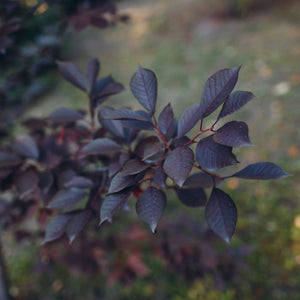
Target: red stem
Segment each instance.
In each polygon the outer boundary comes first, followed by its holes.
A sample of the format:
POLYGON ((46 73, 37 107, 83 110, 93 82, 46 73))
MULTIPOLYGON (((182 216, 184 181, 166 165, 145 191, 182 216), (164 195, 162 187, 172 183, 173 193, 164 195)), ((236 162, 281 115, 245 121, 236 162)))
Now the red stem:
POLYGON ((190 141, 185 144, 184 145, 184 146, 188 146, 189 144, 193 143, 195 139, 203 133, 205 132, 212 131, 214 126, 214 125, 209 128, 202 130, 201 128, 200 130, 190 141))
POLYGON ((216 174, 210 172, 197 165, 194 164, 193 166, 197 168, 206 173, 215 178, 217 178, 221 180, 224 180, 224 178, 216 174))

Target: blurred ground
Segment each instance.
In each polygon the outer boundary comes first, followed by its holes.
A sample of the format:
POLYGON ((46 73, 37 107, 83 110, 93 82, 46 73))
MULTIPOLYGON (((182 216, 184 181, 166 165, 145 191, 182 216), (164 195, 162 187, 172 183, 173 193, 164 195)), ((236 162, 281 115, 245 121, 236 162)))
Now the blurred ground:
MULTIPOLYGON (((159 109, 171 102, 178 117, 186 106, 200 100, 202 88, 208 76, 220 69, 242 65, 237 88, 251 91, 258 97, 234 115, 234 119, 247 121, 250 131, 250 140, 257 146, 235 152, 244 164, 259 161, 274 161, 293 176, 278 181, 266 182, 243 182, 235 179, 229 180, 226 188, 237 204, 239 215, 237 230, 230 247, 220 243, 217 247, 234 249, 243 245, 251 249, 244 260, 248 267, 241 271, 239 285, 231 284, 222 287, 221 292, 215 290, 210 273, 198 280, 187 282, 176 272, 164 276, 164 267, 150 258, 149 268, 150 275, 136 280, 130 287, 118 286, 119 290, 110 288, 108 294, 100 299, 225 299, 300 299, 300 186, 300 134, 299 123, 300 107, 299 103, 300 85, 300 3, 275 7, 266 11, 257 11, 241 19, 231 18, 221 13, 225 11, 223 1, 172 0, 148 1, 123 1, 119 6, 131 16, 131 22, 103 31, 90 28, 78 34, 70 30, 64 35, 70 46, 65 58, 76 62, 83 68, 91 57, 100 58, 102 75, 111 75, 126 86, 127 91, 110 100, 114 105, 136 105, 128 89, 130 79, 139 64, 156 72, 159 84, 159 109), (159 277, 153 286, 154 275, 159 277)), ((67 299, 59 295, 61 291, 76 286, 77 295, 69 299, 82 299, 82 295, 89 295, 88 299, 99 299, 91 292, 98 284, 103 289, 103 274, 95 278, 73 277, 59 269, 56 278, 47 278, 51 296, 39 299, 67 299)), ((60 81, 56 89, 25 115, 43 116, 60 105, 82 108, 85 104, 84 95, 72 89, 68 83, 60 81)), ((30 267, 32 253, 29 245, 25 245, 22 253, 8 254, 13 286, 20 291, 29 283, 23 278, 30 267)), ((184 209, 188 216, 200 223, 203 219, 203 211, 184 209)), ((172 218, 182 208, 181 204, 171 204, 172 218)), ((47 279, 43 278, 39 289, 42 296, 47 279)), ((202 238, 187 231, 200 244, 202 238)), ((166 212, 165 220, 171 219, 166 212)))

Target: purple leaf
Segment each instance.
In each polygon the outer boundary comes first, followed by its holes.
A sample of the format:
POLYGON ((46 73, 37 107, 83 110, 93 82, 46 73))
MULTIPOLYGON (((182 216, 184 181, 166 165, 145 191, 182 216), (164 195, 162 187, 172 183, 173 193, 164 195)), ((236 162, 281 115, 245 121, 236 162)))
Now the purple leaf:
POLYGON ((124 86, 120 83, 114 82, 112 82, 107 85, 96 95, 96 99, 98 100, 98 104, 99 104, 105 101, 103 100, 99 102, 99 100, 104 99, 106 100, 107 97, 117 94, 125 90, 124 86))
POLYGON ((86 71, 86 75, 87 81, 89 84, 91 90, 92 90, 95 82, 98 76, 100 68, 100 64, 98 59, 96 58, 92 58, 88 63, 86 71))
POLYGON ((108 195, 103 201, 100 211, 100 225, 106 220, 110 222, 112 218, 112 216, 126 204, 129 198, 130 194, 130 192, 125 192, 127 193, 119 193, 108 195))
POLYGON ((70 219, 70 214, 60 214, 52 219, 50 223, 48 225, 46 229, 45 236, 43 242, 43 244, 53 241, 59 238, 64 234, 67 224, 70 219))
POLYGON ((206 221, 211 230, 215 232, 219 236, 228 243, 230 243, 230 240, 235 230, 236 225, 238 216, 237 215, 237 210, 235 205, 230 196, 225 193, 221 190, 216 188, 213 188, 211 195, 206 207, 205 214, 206 221))
POLYGON ((58 61, 57 63, 61 74, 65 79, 75 86, 79 88, 84 91, 86 91, 86 86, 84 77, 82 73, 78 67, 74 64, 70 62, 66 62, 58 61))
POLYGON ((112 178, 108 191, 108 194, 111 194, 119 192, 130 186, 134 185, 136 182, 136 178, 141 174, 136 175, 122 176, 122 174, 118 173, 112 178))
POLYGON ((80 210, 72 213, 67 225, 66 230, 67 235, 69 239, 69 243, 71 244, 76 237, 83 229, 90 220, 91 220, 93 213, 91 209, 87 209, 85 210, 80 210))
POLYGON ((206 200, 206 195, 203 188, 194 188, 184 189, 180 189, 176 188, 175 190, 177 194, 180 201, 185 205, 190 207, 194 207, 205 206, 207 199, 206 200))
POLYGON ((41 189, 45 195, 46 194, 47 194, 51 188, 54 182, 54 177, 51 171, 45 171, 39 174, 39 182, 38 184, 41 189))
POLYGON ((156 155, 157 154, 161 156, 163 153, 165 148, 164 144, 163 144, 159 142, 157 142, 150 144, 146 144, 144 148, 143 159, 145 161, 150 158, 156 155))
POLYGON ((83 118, 84 116, 78 112, 68 108, 60 107, 62 108, 55 109, 48 117, 48 118, 50 121, 60 123, 75 122, 78 120, 84 119, 83 118))
POLYGON ((39 151, 37 146, 34 140, 31 136, 25 134, 16 137, 13 144, 13 149, 15 152, 17 154, 21 156, 29 158, 38 159, 39 155, 39 151))
POLYGON ((15 166, 21 163, 22 161, 22 159, 18 156, 13 154, 0 151, 0 167, 6 167, 15 166))
POLYGON ((237 68, 224 69, 217 72, 210 77, 205 84, 201 99, 200 106, 200 118, 202 119, 209 115, 219 107, 225 100, 229 96, 235 85, 237 81, 240 67, 235 67, 237 68))
POLYGON ((258 179, 263 180, 276 179, 283 178, 287 176, 289 176, 289 174, 287 173, 278 166, 276 164, 269 162, 261 162, 257 163, 251 164, 246 167, 238 172, 232 175, 231 177, 235 177, 249 179, 258 179))
POLYGON ((233 113, 239 109, 246 104, 255 97, 251 92, 245 91, 234 91, 228 98, 224 103, 224 104, 220 113, 218 117, 218 119, 222 118, 228 115, 233 113))
POLYGON ((131 128, 135 129, 134 128, 142 130, 148 130, 153 131, 154 129, 153 124, 149 122, 134 120, 129 120, 125 121, 122 121, 123 126, 126 127, 131 128))
POLYGON ((156 76, 152 70, 145 69, 138 65, 138 70, 133 76, 130 83, 130 87, 133 94, 143 107, 145 107, 152 115, 155 111, 156 102, 157 98, 157 80, 156 76))
POLYGON ((238 162, 235 156, 232 152, 232 148, 227 146, 222 145, 215 142, 212 135, 199 141, 196 148, 196 158, 198 162, 200 167, 206 170, 211 171, 215 171, 221 168, 238 163, 238 162))
POLYGON ((87 194, 84 190, 77 188, 68 188, 70 189, 65 189, 61 190, 57 193, 55 195, 50 202, 47 207, 52 209, 61 210, 71 210, 75 204, 76 204, 82 200, 87 196, 87 194))
POLYGON ((174 139, 171 144, 170 147, 172 149, 179 147, 182 147, 190 141, 190 139, 186 136, 184 136, 178 139, 174 139))
POLYGON ((165 185, 167 177, 167 176, 164 171, 162 166, 157 167, 153 174, 153 181, 158 185, 163 188, 167 187, 165 185))
POLYGON ((137 144, 135 148, 135 152, 138 156, 142 158, 144 154, 145 148, 152 144, 160 142, 157 136, 146 136, 148 137, 143 137, 139 139, 137 144))
POLYGON ((32 170, 28 170, 22 173, 16 178, 15 182, 18 193, 20 198, 23 199, 27 196, 33 193, 36 189, 38 185, 39 179, 38 175, 35 170, 31 169, 32 170))
POLYGON ((235 147, 239 148, 241 147, 252 146, 252 144, 249 139, 248 132, 249 132, 247 124, 243 122, 232 121, 227 123, 224 126, 217 130, 217 132, 213 135, 214 141, 220 144, 231 147, 235 147))
POLYGON ((159 116, 158 121, 158 126, 163 135, 166 136, 169 130, 173 123, 174 117, 173 110, 170 104, 170 102, 162 111, 159 116))
POLYGON ((127 108, 122 108, 122 109, 110 111, 112 112, 109 115, 107 112, 106 117, 107 119, 116 120, 126 120, 143 121, 147 122, 152 123, 151 119, 148 113, 142 110, 133 111, 127 108))
POLYGON ((122 147, 114 141, 108 138, 99 138, 92 141, 86 145, 82 148, 82 153, 88 155, 99 155, 108 154, 120 149, 122 147))
POLYGON ((174 183, 181 187, 189 175, 194 163, 194 156, 193 152, 190 148, 184 147, 179 147, 174 150, 168 154, 167 158, 165 160, 163 167, 166 174, 172 179, 174 183))
POLYGON ((141 172, 149 168, 149 164, 146 163, 137 159, 130 159, 124 164, 120 173, 123 176, 133 175, 141 172))
POLYGON ((183 187, 186 188, 210 188, 219 183, 221 180, 217 178, 214 178, 210 175, 204 172, 198 172, 200 173, 195 173, 189 176, 184 183, 183 187))
POLYGON ((183 113, 181 115, 178 121, 177 138, 181 138, 182 137, 193 128, 200 119, 201 118, 200 111, 200 104, 193 104, 185 109, 183 113))
POLYGON ((110 115, 114 112, 114 109, 110 107, 102 106, 98 106, 98 114, 100 123, 109 131, 114 135, 121 138, 124 138, 124 132, 122 122, 119 120, 111 120, 106 117, 110 115))
POLYGON ((164 193, 160 190, 154 187, 150 186, 146 190, 139 198, 136 204, 136 210, 138 215, 140 219, 149 225, 154 234, 158 223, 163 214, 166 203, 166 197, 164 193))
POLYGON ((66 188, 70 188, 72 187, 85 189, 86 188, 92 188, 94 186, 94 182, 90 179, 85 177, 80 176, 76 176, 71 179, 72 180, 67 181, 64 185, 66 188))

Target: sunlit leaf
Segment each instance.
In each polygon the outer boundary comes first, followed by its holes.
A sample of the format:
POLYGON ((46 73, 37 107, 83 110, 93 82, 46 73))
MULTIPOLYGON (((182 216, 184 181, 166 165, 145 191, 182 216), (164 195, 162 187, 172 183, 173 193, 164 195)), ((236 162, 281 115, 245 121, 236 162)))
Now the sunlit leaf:
POLYGON ((211 195, 208 202, 206 206, 205 215, 206 221, 209 227, 219 236, 228 243, 230 243, 231 238, 235 230, 236 225, 238 216, 236 207, 230 196, 225 193, 221 190, 217 188, 213 188, 211 195))
POLYGON ((168 154, 167 158, 165 160, 163 167, 165 172, 178 186, 182 187, 183 184, 189 175, 194 163, 194 156, 193 152, 190 148, 184 147, 179 147, 174 150, 168 154))
POLYGON ((149 225, 153 233, 154 233, 158 223, 163 214, 166 203, 166 197, 164 193, 160 190, 152 186, 150 186, 139 198, 136 204, 136 210, 138 215, 140 219, 149 225))
POLYGON ((145 107, 152 115, 155 111, 157 96, 157 81, 156 76, 152 70, 145 69, 138 65, 138 70, 133 76, 130 83, 130 87, 133 94, 143 107, 145 107))

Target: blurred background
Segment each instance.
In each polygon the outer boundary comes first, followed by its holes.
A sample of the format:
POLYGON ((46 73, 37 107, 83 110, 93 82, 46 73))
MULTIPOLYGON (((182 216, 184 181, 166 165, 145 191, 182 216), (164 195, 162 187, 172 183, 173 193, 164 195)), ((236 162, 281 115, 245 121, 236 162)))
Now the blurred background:
MULTIPOLYGON (((9 292, 16 299, 124 299, 221 300, 246 299, 300 299, 300 131, 299 127, 300 105, 300 1, 242 0, 159 0, 132 0, 118 1, 115 6, 109 2, 96 0, 58 1, 25 0, 21 1, 2 1, 0 5, 0 139, 8 139, 11 133, 22 131, 18 121, 31 117, 42 117, 61 105, 77 109, 86 108, 87 102, 83 94, 61 78, 55 64, 56 59, 74 61, 83 71, 89 59, 96 57, 101 61, 101 76, 112 75, 115 80, 124 84, 126 91, 110 99, 110 106, 137 105, 129 89, 129 82, 138 65, 151 69, 157 74, 159 87, 158 111, 171 101, 177 118, 187 105, 200 101, 202 89, 207 78, 220 69, 242 65, 236 89, 252 91, 257 97, 235 114, 233 119, 247 121, 251 140, 255 147, 240 149, 235 152, 242 166, 259 161, 273 161, 293 176, 278 181, 243 181, 233 177, 221 186, 235 201, 239 214, 236 232, 229 246, 209 231, 204 222, 204 209, 185 208, 171 192, 168 196, 167 209, 155 235, 138 221, 134 210, 119 214, 113 224, 97 228, 97 224, 92 224, 70 245, 56 243, 41 247, 42 237, 11 234, 10 230, 2 232, 2 250, 9 282, 9 292)), ((25 228, 17 228, 19 233, 25 228)))

